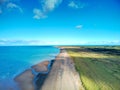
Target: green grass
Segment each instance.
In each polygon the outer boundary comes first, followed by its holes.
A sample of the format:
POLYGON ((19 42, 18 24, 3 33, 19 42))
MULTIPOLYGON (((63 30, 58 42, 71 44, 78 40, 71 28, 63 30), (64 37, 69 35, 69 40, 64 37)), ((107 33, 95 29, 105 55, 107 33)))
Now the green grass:
POLYGON ((120 46, 84 46, 80 47, 65 47, 70 56, 73 58, 75 65, 76 70, 79 72, 83 85, 84 86, 86 90, 120 90, 120 46))

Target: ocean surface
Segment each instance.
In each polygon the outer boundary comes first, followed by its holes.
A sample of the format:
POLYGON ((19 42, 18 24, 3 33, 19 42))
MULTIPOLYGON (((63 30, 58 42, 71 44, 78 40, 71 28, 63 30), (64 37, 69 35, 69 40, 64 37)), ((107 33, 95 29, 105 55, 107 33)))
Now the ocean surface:
POLYGON ((0 46, 0 90, 2 90, 3 87, 8 87, 12 86, 13 83, 14 85, 14 80, 13 82, 14 77, 21 73, 32 66, 33 65, 34 65, 40 62, 45 60, 49 60, 54 59, 57 54, 59 54, 59 49, 52 46, 0 46))

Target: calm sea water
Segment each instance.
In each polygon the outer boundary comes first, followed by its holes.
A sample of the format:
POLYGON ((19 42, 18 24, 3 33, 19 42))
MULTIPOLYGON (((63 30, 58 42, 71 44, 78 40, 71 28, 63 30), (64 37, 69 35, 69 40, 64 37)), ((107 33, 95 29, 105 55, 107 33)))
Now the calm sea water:
MULTIPOLYGON (((5 83, 6 85, 6 82, 12 83, 13 78, 17 75, 24 71, 25 69, 29 68, 33 65, 45 60, 47 60, 54 59, 57 54, 59 53, 59 49, 51 46, 0 46, 0 89, 5 83)), ((9 83, 8 85, 10 85, 9 83)))

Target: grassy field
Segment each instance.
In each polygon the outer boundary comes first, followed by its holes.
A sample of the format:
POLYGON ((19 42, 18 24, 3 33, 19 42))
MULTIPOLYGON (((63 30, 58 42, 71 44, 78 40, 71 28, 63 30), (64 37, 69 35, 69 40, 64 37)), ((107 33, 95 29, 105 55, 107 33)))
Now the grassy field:
POLYGON ((84 86, 86 90, 120 90, 120 46, 82 46, 78 47, 65 47, 70 56, 72 57, 75 63, 75 66, 80 75, 83 85, 84 86))

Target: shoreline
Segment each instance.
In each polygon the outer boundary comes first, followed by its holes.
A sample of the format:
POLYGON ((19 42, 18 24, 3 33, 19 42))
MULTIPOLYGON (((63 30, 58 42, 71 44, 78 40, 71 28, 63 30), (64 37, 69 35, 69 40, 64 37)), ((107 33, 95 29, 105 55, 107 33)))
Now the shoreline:
POLYGON ((25 71, 15 78, 15 80, 17 83, 20 89, 21 90, 60 90, 58 89, 65 90, 85 90, 83 86, 80 78, 78 73, 75 69, 74 63, 73 61, 64 48, 60 48, 60 52, 59 53, 55 58, 54 60, 46 61, 44 61, 35 65, 31 67, 31 69, 25 71))
POLYGON ((64 47, 60 48, 60 54, 56 56, 58 57, 55 58, 55 61, 52 67, 50 72, 45 80, 44 84, 42 86, 39 90, 85 90, 82 83, 81 79, 78 72, 76 71, 73 60, 72 59, 64 48, 62 48, 64 47))
MULTIPOLYGON (((36 72, 35 69, 36 68, 32 68, 33 71, 31 72, 34 73, 35 71, 34 78, 33 82, 34 84, 35 90, 39 90, 43 84, 47 76, 51 69, 54 62, 54 60, 50 60, 48 64, 46 65, 47 69, 47 70, 40 71, 36 72)), ((41 64, 43 63, 42 61, 41 64)), ((41 66, 40 68, 42 68, 41 66)))
POLYGON ((61 49, 59 47, 60 52, 56 55, 54 59, 46 60, 32 66, 30 67, 32 68, 29 68, 24 71, 15 77, 14 80, 17 85, 17 87, 21 90, 37 90, 41 87, 44 82, 44 81, 46 78, 51 69, 52 66, 57 56, 61 53, 61 49))

